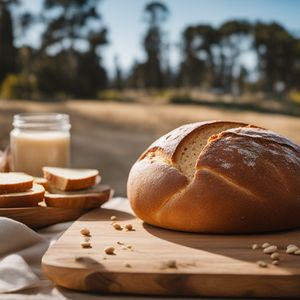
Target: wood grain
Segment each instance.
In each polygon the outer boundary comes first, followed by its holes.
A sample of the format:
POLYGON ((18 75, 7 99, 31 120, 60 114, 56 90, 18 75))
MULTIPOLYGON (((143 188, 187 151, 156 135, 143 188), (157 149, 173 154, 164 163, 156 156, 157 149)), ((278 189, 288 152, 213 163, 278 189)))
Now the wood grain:
POLYGON ((45 274, 53 281, 61 286, 79 291, 165 295, 232 297, 300 297, 300 256, 286 254, 284 249, 287 244, 294 243, 299 244, 300 238, 300 230, 270 234, 254 235, 211 235, 184 233, 166 230, 150 226, 137 219, 131 214, 114 210, 102 209, 96 209, 86 214, 76 221, 51 248, 47 251, 42 260, 42 266, 45 274), (265 242, 275 244, 279 247, 280 257, 280 266, 272 265, 269 255, 263 254, 262 250, 251 250, 252 243, 261 244, 265 242), (82 227, 88 227, 91 232, 91 248, 81 248, 80 243, 83 239, 79 232, 82 227), (117 222, 124 226, 127 222, 134 226, 135 231, 117 230, 112 227, 110 219, 112 215, 117 215, 117 222), (106 255, 103 250, 107 246, 115 246, 115 255, 106 255), (255 263, 259 260, 264 260, 269 263, 267 268, 261 268, 255 263), (124 250, 117 242, 133 245, 133 250, 124 250), (165 264, 170 260, 176 260, 176 268, 170 268, 165 264))
POLYGON ((88 210, 84 209, 70 208, 63 208, 41 207, 32 207, 10 208, 0 208, 0 216, 10 218, 20 222, 24 224, 33 229, 38 229, 58 223, 63 222, 70 221, 78 219, 81 215, 85 214, 88 210))

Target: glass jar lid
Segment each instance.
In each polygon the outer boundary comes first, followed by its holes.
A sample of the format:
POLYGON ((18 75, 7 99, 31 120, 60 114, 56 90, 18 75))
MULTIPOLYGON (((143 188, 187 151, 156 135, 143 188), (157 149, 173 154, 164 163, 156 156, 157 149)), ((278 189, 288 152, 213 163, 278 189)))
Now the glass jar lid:
POLYGON ((70 130, 71 127, 69 119, 69 115, 65 114, 55 113, 24 113, 20 114, 14 115, 13 124, 14 128, 20 129, 37 130, 70 130))

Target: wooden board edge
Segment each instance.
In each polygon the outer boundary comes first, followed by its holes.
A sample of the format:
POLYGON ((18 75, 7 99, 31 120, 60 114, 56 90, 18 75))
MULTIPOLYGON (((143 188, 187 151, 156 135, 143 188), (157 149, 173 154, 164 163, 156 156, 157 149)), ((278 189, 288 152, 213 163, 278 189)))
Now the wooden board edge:
POLYGON ((207 297, 241 297, 254 298, 258 297, 265 298, 270 297, 270 283, 274 286, 278 286, 277 290, 272 289, 272 294, 278 297, 287 297, 291 298, 300 297, 300 275, 278 276, 270 276, 268 275, 260 276, 259 285, 254 275, 235 275, 197 274, 163 273, 159 274, 151 273, 143 273, 142 277, 140 273, 130 272, 117 272, 113 273, 95 268, 91 270, 60 267, 48 265, 43 258, 42 263, 42 271, 47 277, 59 286, 73 290, 83 292, 123 294, 131 294, 161 296, 168 296, 207 297), (236 285, 232 286, 232 282, 236 282, 236 285))

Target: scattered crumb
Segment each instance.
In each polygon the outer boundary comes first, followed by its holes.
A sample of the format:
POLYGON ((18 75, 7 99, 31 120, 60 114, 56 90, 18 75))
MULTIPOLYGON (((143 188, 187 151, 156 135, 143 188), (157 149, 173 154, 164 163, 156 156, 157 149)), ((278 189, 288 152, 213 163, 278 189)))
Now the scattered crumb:
POLYGON ((278 265, 279 263, 279 261, 277 260, 273 260, 272 263, 274 265, 278 265))
POLYGON ((132 224, 126 224, 125 227, 127 230, 128 231, 132 231, 133 229, 133 228, 132 224))
POLYGON ((262 247, 262 248, 266 248, 270 246, 271 246, 271 244, 267 242, 263 244, 262 247))
POLYGON ((82 243, 80 244, 82 248, 91 248, 92 247, 90 242, 82 241, 84 242, 80 242, 82 243))
POLYGON ((264 248, 263 251, 265 254, 271 254, 277 251, 278 249, 279 248, 275 245, 271 245, 271 246, 264 248))
POLYGON ((110 247, 106 247, 104 250, 105 253, 109 255, 111 255, 115 254, 114 250, 115 252, 115 248, 112 246, 108 246, 110 247))
POLYGON ((114 223, 113 226, 116 230, 122 230, 122 228, 120 224, 116 223, 114 223))
POLYGON ((298 250, 300 249, 296 246, 294 245, 289 245, 286 250, 286 253, 289 254, 293 254, 298 250))
POLYGON ((252 247, 253 250, 255 250, 259 248, 259 245, 257 244, 253 244, 252 247))
POLYGON ((110 219, 112 221, 114 221, 118 218, 115 216, 111 216, 110 219))
POLYGON ((132 267, 132 265, 128 263, 127 264, 126 262, 125 267, 130 268, 132 267))
POLYGON ((298 247, 294 244, 290 244, 286 247, 288 248, 293 247, 298 247))
POLYGON ((273 252, 275 253, 272 253, 270 257, 271 257, 272 260, 277 260, 278 262, 279 258, 279 253, 277 252, 273 252))
POLYGON ((82 227, 80 231, 81 235, 86 236, 90 236, 90 230, 88 228, 84 227, 83 228, 82 227))
POLYGON ((264 261, 257 261, 257 265, 260 267, 265 268, 269 265, 264 261))
POLYGON ((124 245, 124 243, 119 241, 116 243, 119 245, 124 245))

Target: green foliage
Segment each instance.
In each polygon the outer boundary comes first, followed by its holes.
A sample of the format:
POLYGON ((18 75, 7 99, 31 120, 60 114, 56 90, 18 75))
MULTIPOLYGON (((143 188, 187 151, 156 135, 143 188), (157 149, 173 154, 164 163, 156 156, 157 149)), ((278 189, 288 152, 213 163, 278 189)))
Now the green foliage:
POLYGON ((34 97, 37 91, 37 82, 35 77, 33 76, 27 76, 23 74, 9 74, 4 81, 1 86, 0 92, 1 96, 2 97, 8 99, 28 99, 34 97))
POLYGON ((292 102, 300 105, 300 90, 293 90, 289 92, 288 95, 288 99, 292 102))
POLYGON ((99 98, 102 100, 116 101, 120 101, 123 100, 124 96, 118 91, 114 89, 106 89, 106 90, 99 93, 99 98))
POLYGON ((143 46, 146 53, 147 58, 145 62, 140 64, 136 63, 134 67, 130 76, 130 81, 133 81, 133 85, 136 87, 147 88, 155 88, 160 89, 164 87, 165 83, 164 72, 162 67, 164 58, 164 49, 166 45, 164 44, 163 39, 162 23, 166 20, 169 14, 168 8, 162 3, 158 1, 154 1, 147 4, 144 9, 145 15, 145 19, 148 24, 148 28, 143 41, 143 46))

